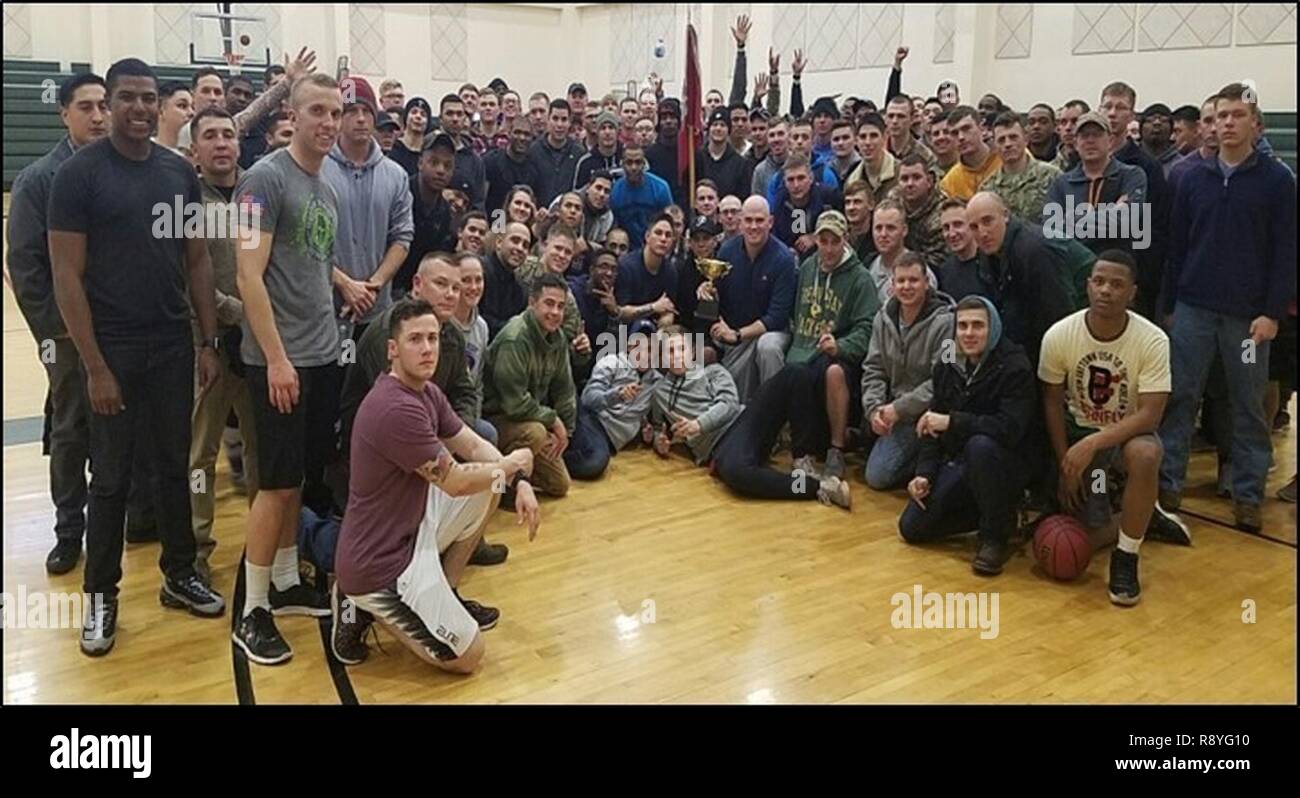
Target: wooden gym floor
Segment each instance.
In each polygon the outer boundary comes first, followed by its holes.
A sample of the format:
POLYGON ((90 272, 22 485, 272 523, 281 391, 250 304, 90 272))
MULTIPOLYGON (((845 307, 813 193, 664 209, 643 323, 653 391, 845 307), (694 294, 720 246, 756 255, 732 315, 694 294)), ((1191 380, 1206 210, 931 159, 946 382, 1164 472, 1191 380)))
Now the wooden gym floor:
MULTIPOLYGON (((1194 532, 1192 549, 1149 543, 1142 550, 1143 602, 1131 610, 1111 606, 1105 591, 1107 553, 1097 554, 1083 580, 1056 584, 1035 569, 1027 548, 1016 553, 1002 576, 989 580, 971 574, 969 538, 923 547, 905 546, 895 536, 902 495, 874 493, 855 475, 853 514, 821 505, 740 501, 682 457, 665 464, 643 449, 620 454, 599 482, 576 485, 568 498, 543 503, 544 527, 531 545, 507 513, 496 513, 488 537, 512 547, 505 566, 468 569, 462 593, 502 609, 501 624, 486 634, 487 659, 472 677, 450 677, 425 665, 383 632, 383 649, 335 681, 316 620, 289 617, 278 624, 296 654, 287 666, 250 669, 251 694, 257 703, 339 703, 349 690, 363 703, 626 702, 818 703, 829 702, 1191 703, 1296 701, 1296 509, 1270 497, 1296 470, 1295 425, 1274 440, 1279 466, 1270 477, 1264 540, 1213 522, 1232 519, 1229 505, 1213 498, 1213 455, 1196 456, 1184 516, 1194 532), (894 629, 894 593, 911 594, 915 586, 941 593, 996 591, 999 595, 998 636, 982 640, 979 629, 894 629), (1254 602, 1255 623, 1243 623, 1243 602, 1254 602)), ((4 630, 3 699, 5 703, 232 703, 238 700, 228 616, 205 621, 158 606, 157 543, 127 546, 117 646, 108 656, 94 661, 78 653, 78 630, 4 630)), ((32 339, 7 287, 4 296, 4 590, 79 592, 82 570, 51 578, 42 564, 53 539, 47 468, 38 442, 9 445, 10 422, 40 416, 45 384, 32 339)), ((245 526, 245 502, 231 493, 223 470, 219 476, 214 585, 232 599, 245 526)))

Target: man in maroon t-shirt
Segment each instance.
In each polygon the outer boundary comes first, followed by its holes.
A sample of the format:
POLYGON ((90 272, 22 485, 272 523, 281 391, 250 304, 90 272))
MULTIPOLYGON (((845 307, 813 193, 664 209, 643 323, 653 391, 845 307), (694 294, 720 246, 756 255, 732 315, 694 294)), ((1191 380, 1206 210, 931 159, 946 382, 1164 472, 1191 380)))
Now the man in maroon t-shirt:
POLYGON ((455 588, 506 486, 514 486, 519 524, 528 523, 531 541, 539 525, 538 503, 528 480, 534 462, 530 449, 518 449, 505 456, 460 421, 443 393, 431 382, 438 360, 440 324, 430 304, 422 300, 401 304, 391 316, 388 350, 391 371, 380 376, 359 407, 352 430, 349 497, 335 558, 337 580, 332 598, 334 654, 347 665, 362 662, 367 653, 363 635, 376 618, 422 659, 447 671, 471 673, 482 658, 484 647, 479 632, 495 626, 500 611, 460 597, 455 588))

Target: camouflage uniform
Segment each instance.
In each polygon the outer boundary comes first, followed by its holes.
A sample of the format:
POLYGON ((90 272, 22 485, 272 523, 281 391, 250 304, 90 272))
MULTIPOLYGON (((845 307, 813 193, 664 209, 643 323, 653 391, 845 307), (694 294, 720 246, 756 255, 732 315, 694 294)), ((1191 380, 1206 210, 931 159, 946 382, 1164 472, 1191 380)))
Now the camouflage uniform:
MULTIPOLYGON (((905 240, 905 245, 907 249, 921 255, 926 265, 933 270, 937 270, 948 254, 940 220, 940 205, 947 197, 936 186, 925 199, 920 208, 915 211, 908 208, 907 223, 908 230, 905 240)), ((895 188, 893 197, 906 206, 899 189, 895 188)))
POLYGON ((1050 163, 1040 161, 1027 154, 1027 167, 1018 174, 1007 173, 1001 168, 988 178, 980 187, 981 191, 994 192, 1006 203, 1012 214, 1032 225, 1041 225, 1043 216, 1043 206, 1049 187, 1061 174, 1061 170, 1050 163))
MULTIPOLYGON (((584 322, 571 288, 566 290, 565 307, 561 330, 570 345, 584 330, 584 322)), ((548 271, 540 256, 532 255, 515 272, 516 279, 526 292, 530 291, 533 282, 548 271)), ((579 355, 571 350, 571 359, 578 364, 584 364, 591 358, 591 354, 579 355)))
POLYGON ((936 183, 941 180, 946 170, 939 166, 937 158, 929 147, 920 140, 913 139, 908 151, 902 154, 894 152, 891 148, 890 152, 899 162, 908 155, 916 153, 924 160, 927 168, 936 175, 936 183))

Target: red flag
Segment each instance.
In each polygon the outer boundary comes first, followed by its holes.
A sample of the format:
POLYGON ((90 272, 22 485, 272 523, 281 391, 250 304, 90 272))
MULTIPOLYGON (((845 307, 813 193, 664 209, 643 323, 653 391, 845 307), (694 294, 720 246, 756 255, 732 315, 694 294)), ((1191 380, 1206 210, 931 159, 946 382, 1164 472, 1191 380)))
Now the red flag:
POLYGON ((694 181, 694 161, 695 151, 701 138, 701 119, 702 97, 697 34, 693 24, 688 22, 687 29, 686 58, 686 69, 682 102, 682 117, 677 149, 679 174, 684 175, 689 182, 686 187, 690 203, 693 207, 694 181))

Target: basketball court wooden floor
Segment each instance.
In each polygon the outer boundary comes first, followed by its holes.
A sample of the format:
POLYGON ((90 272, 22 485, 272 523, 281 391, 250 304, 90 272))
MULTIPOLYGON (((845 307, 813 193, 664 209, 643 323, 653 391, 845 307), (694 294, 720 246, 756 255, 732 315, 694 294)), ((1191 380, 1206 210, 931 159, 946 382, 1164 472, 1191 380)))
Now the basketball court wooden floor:
MULTIPOLYGON (((1059 585, 1038 572, 1027 549, 1018 552, 1000 578, 980 579, 970 571, 972 540, 910 548, 895 537, 901 495, 874 493, 855 478, 853 514, 819 505, 740 501, 683 458, 665 464, 645 450, 620 454, 603 480, 579 485, 563 501, 545 501, 543 530, 531 544, 506 512, 496 514, 489 537, 512 547, 505 566, 468 569, 462 592, 502 610, 500 626, 486 633, 487 659, 480 673, 463 679, 425 667, 389 636, 362 666, 332 670, 315 620, 284 618, 279 626, 294 649, 294 660, 278 668, 250 667, 247 691, 257 703, 338 703, 353 696, 361 703, 624 702, 798 703, 803 702, 1296 702, 1296 510, 1271 498, 1264 508, 1268 541, 1203 519, 1230 519, 1230 507, 1212 498, 1213 464, 1198 455, 1186 507, 1196 543, 1191 549, 1151 543, 1143 547, 1143 602, 1131 610, 1111 606, 1105 591, 1107 552, 1100 553, 1079 582, 1059 585), (998 592, 997 636, 985 640, 979 628, 895 629, 895 593, 912 595, 917 586, 926 593, 998 592), (1242 622, 1246 602, 1254 604, 1254 623, 1242 622)), ((158 606, 157 543, 127 546, 117 647, 97 661, 79 654, 76 630, 5 629, 3 699, 7 703, 232 703, 238 701, 229 619, 202 620, 158 606)), ((4 447, 4 590, 79 592, 82 570, 50 578, 42 565, 53 538, 46 465, 38 442, 4 447)), ((45 382, 29 335, 6 287, 4 310, 5 420, 39 417, 45 382)), ((231 599, 245 527, 244 500, 229 491, 224 472, 219 478, 214 585, 231 599)), ((1275 438, 1279 466, 1270 479, 1269 497, 1296 469, 1294 432, 1275 438)))

